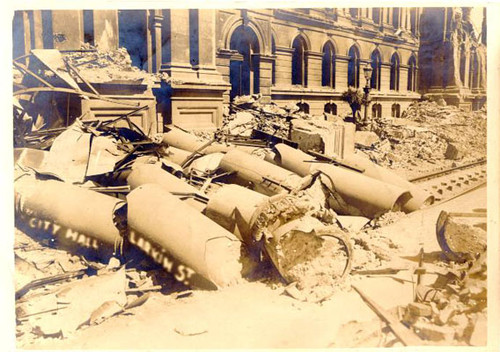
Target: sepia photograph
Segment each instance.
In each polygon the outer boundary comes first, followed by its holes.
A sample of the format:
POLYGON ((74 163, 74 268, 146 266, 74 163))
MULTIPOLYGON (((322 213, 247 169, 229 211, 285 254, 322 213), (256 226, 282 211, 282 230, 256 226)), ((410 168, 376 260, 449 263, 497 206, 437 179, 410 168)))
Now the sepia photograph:
POLYGON ((499 234, 492 232, 488 203, 498 192, 498 183, 491 184, 487 144, 489 120, 498 114, 488 116, 488 96, 497 110, 499 94, 487 96, 487 59, 487 38, 488 3, 414 7, 316 7, 305 3, 253 4, 179 4, 111 2, 105 8, 49 6, 13 8, 8 17, 12 40, 9 73, 5 83, 12 86, 13 130, 4 131, 13 159, 6 168, 13 173, 6 204, 13 204, 13 225, 5 231, 14 244, 5 251, 13 260, 12 320, 14 347, 21 350, 110 349, 303 349, 439 347, 478 346, 485 350, 493 344, 491 300, 498 307, 498 278, 489 281, 497 273, 498 251, 494 252, 494 272, 488 273, 488 246, 493 235, 497 247, 499 234))

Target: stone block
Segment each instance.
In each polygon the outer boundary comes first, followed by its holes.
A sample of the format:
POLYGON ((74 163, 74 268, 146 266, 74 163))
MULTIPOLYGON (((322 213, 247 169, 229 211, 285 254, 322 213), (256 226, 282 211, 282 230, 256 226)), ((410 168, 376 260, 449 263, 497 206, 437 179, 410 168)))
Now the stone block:
POLYGON ((356 131, 355 134, 355 143, 359 144, 363 146, 369 147, 376 143, 380 141, 378 135, 373 132, 367 131, 356 131))

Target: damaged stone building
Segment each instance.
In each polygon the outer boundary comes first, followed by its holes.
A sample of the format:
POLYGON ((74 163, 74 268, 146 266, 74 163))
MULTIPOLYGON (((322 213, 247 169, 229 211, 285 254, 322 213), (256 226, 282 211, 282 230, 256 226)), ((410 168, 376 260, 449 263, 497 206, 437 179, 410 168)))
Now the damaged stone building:
POLYGON ((93 10, 50 10, 16 11, 13 23, 14 41, 13 56, 18 57, 37 49, 79 50, 84 42, 104 50, 126 48, 131 57, 133 65, 149 72, 165 72, 171 78, 155 90, 159 118, 157 130, 161 131, 163 124, 173 124, 186 128, 211 128, 220 126, 224 107, 237 95, 261 94, 263 103, 272 101, 280 106, 295 104, 304 112, 316 115, 326 112, 344 117, 352 111, 340 96, 350 86, 361 89, 369 85, 371 100, 367 115, 374 117, 387 116, 398 117, 414 101, 426 94, 468 110, 481 108, 486 99, 486 76, 485 19, 479 39, 471 25, 469 8, 339 8, 335 9, 249 9, 93 10), (372 69, 370 79, 364 77, 368 67, 372 69))

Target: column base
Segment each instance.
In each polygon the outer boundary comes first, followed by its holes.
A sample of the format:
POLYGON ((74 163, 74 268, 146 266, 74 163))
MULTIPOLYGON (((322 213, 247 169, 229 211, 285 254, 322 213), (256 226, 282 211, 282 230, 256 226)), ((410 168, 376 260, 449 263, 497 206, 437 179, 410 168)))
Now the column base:
POLYGON ((175 83, 173 82, 168 85, 166 106, 167 118, 166 124, 172 124, 187 130, 213 130, 221 126, 222 122, 223 100, 223 93, 231 87, 224 83, 213 84, 209 82, 187 83, 175 83))

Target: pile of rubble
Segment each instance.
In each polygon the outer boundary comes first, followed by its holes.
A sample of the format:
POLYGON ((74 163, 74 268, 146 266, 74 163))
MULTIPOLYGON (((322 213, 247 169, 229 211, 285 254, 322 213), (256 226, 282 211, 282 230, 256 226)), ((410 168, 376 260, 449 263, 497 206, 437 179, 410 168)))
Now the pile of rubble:
MULTIPOLYGON (((328 121, 300 112, 296 106, 279 107, 273 104, 260 104, 260 96, 238 97, 227 112, 221 130, 197 135, 172 127, 161 133, 148 133, 130 119, 146 106, 138 106, 115 118, 58 118, 56 123, 36 125, 38 107, 27 98, 42 88, 50 92, 71 86, 79 98, 107 99, 118 105, 118 100, 100 95, 90 83, 119 83, 122 79, 143 81, 151 76, 131 68, 126 52, 103 53, 91 50, 62 55, 56 51, 34 53, 45 73, 43 77, 19 63, 24 83, 37 82, 36 89, 23 92, 14 102, 15 132, 15 206, 18 243, 16 250, 16 270, 23 273, 16 284, 16 306, 19 336, 67 337, 79 329, 96 324, 144 303, 149 291, 176 292, 180 296, 189 288, 216 290, 248 281, 259 280, 286 287, 284 292, 301 301, 321 303, 348 284, 351 268, 358 272, 376 270, 392 258, 397 247, 391 240, 362 229, 380 226, 432 203, 432 196, 380 165, 354 155, 354 126, 327 116, 328 121), (89 295, 91 289, 103 295, 89 295)), ((53 99, 52 108, 58 110, 62 103, 53 99)))
POLYGON ((132 61, 129 54, 125 48, 121 48, 114 50, 105 51, 86 43, 82 45, 82 50, 76 51, 72 51, 65 53, 63 57, 69 64, 78 69, 79 74, 88 81, 95 83, 104 83, 137 82, 151 86, 163 79, 168 79, 168 75, 164 73, 156 74, 150 74, 132 65, 132 61))
POLYGON ((412 103, 408 109, 404 111, 401 118, 378 121, 372 130, 379 136, 379 140, 373 143, 373 148, 363 148, 363 152, 368 154, 370 158, 378 164, 392 169, 413 171, 434 169, 440 166, 451 166, 452 163, 456 162, 480 159, 486 157, 486 137, 487 125, 486 114, 484 110, 472 112, 468 112, 453 106, 441 106, 434 102, 423 101, 412 103))

